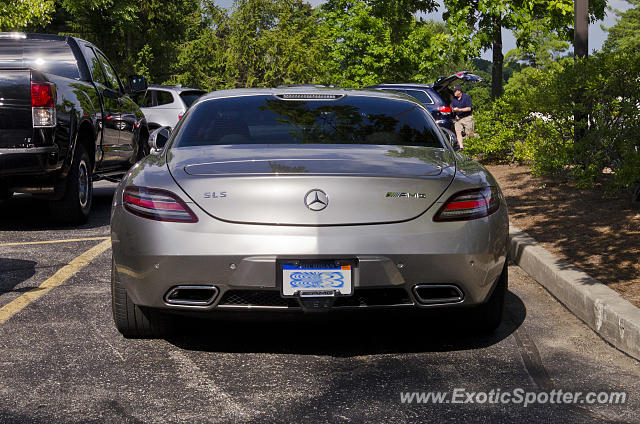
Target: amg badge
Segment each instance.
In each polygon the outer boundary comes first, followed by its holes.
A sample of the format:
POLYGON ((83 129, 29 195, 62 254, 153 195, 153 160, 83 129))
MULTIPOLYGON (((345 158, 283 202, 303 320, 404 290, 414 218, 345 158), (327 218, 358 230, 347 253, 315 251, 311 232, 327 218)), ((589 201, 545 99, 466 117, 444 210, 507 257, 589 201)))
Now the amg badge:
POLYGON ((399 192, 398 192, 387 192, 385 197, 390 198, 421 198, 419 199, 427 198, 427 195, 424 193, 399 192))

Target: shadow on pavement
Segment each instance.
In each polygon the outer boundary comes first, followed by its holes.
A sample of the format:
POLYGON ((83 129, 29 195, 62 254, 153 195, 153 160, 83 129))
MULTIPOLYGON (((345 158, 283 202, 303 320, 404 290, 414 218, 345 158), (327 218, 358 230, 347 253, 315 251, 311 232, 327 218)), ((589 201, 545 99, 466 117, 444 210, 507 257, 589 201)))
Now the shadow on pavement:
POLYGON ((92 207, 88 222, 80 226, 73 227, 57 224, 49 214, 48 202, 29 195, 16 195, 11 199, 4 201, 0 201, 0 231, 17 231, 26 230, 33 231, 63 229, 67 228, 80 229, 90 229, 104 226, 109 224, 110 218, 111 201, 115 190, 115 186, 108 186, 94 187, 93 200, 92 207))
POLYGON ((185 319, 180 323, 178 335, 166 340, 180 349, 213 352, 262 353, 325 355, 339 357, 347 357, 376 354, 436 351, 437 352, 476 349, 491 346, 506 338, 522 325, 526 315, 526 307, 519 297, 509 291, 507 298, 507 305, 501 326, 492 335, 481 335, 474 331, 462 310, 457 312, 428 310, 418 314, 387 312, 316 315, 302 315, 289 319, 268 320, 263 316, 235 321, 224 319, 185 319))
POLYGON ((28 260, 14 259, 4 258, 0 257, 0 294, 11 292, 20 292, 32 290, 32 287, 27 287, 23 289, 14 289, 16 286, 32 277, 35 273, 36 262, 28 260))

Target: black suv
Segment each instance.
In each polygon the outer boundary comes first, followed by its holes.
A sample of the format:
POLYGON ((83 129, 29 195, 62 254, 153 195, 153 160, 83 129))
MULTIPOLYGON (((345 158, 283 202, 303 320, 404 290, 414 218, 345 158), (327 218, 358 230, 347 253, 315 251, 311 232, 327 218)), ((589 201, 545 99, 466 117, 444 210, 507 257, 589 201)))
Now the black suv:
POLYGON ((451 98, 453 94, 449 86, 460 81, 477 82, 482 81, 482 78, 467 71, 462 71, 447 77, 440 77, 434 83, 426 84, 408 83, 386 84, 380 84, 364 87, 371 89, 377 89, 398 91, 411 96, 418 100, 432 115, 439 126, 449 129, 454 132, 453 115, 450 106, 451 98))
POLYGON ((68 36, 0 32, 0 200, 7 199, 15 193, 29 193, 50 201, 51 213, 61 223, 79 224, 86 221, 91 207, 93 181, 121 177, 137 161, 148 153, 148 129, 146 119, 137 104, 127 94, 146 89, 146 80, 141 76, 130 76, 127 90, 107 57, 94 45, 86 41, 68 36))

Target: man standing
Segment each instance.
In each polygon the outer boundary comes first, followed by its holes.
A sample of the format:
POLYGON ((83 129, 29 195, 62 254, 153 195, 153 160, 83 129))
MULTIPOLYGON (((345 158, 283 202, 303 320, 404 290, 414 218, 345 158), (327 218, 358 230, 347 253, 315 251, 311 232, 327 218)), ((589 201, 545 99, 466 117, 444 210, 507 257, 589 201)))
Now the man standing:
POLYGON ((451 101, 451 105, 455 120, 454 126, 456 135, 460 150, 464 149, 462 131, 468 136, 474 136, 474 123, 472 113, 472 105, 470 97, 466 94, 462 92, 462 87, 458 85, 453 88, 454 96, 451 101))

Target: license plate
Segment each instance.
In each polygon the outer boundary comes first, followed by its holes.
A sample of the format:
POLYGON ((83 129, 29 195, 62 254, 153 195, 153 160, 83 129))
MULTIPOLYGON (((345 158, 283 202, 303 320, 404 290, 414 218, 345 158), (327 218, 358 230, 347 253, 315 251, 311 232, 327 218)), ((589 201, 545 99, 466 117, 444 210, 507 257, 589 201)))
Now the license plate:
POLYGON ((289 296, 299 295, 303 297, 314 296, 351 295, 353 288, 353 282, 352 280, 354 265, 350 263, 345 263, 333 265, 325 264, 301 263, 283 263, 281 268, 282 276, 282 296, 289 296))

